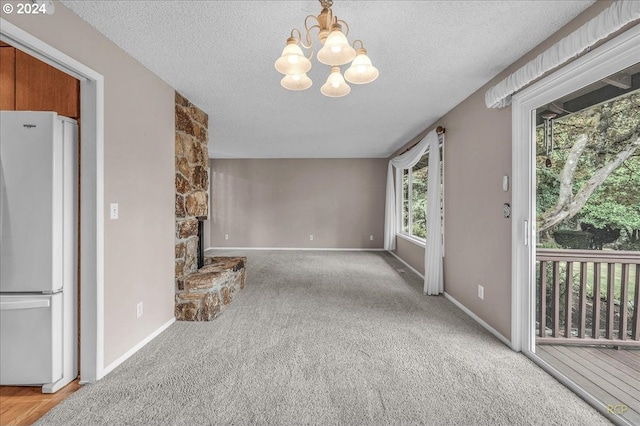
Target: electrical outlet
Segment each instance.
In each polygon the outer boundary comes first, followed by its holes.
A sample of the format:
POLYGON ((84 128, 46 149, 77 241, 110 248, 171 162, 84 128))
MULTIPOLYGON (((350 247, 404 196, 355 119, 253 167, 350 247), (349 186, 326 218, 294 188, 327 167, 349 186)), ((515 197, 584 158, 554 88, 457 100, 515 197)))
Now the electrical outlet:
POLYGON ((137 305, 136 318, 140 318, 143 314, 143 302, 139 302, 137 305))
POLYGON ((370 235, 370 241, 373 241, 374 238, 373 235, 370 235))
POLYGON ((310 235, 310 241, 313 241, 314 238, 313 235, 310 235))
POLYGON ((478 296, 480 299, 484 299, 484 287, 480 285, 478 285, 478 296))
POLYGON ((228 234, 225 234, 224 238, 226 239, 224 240, 228 240, 229 238, 228 234))

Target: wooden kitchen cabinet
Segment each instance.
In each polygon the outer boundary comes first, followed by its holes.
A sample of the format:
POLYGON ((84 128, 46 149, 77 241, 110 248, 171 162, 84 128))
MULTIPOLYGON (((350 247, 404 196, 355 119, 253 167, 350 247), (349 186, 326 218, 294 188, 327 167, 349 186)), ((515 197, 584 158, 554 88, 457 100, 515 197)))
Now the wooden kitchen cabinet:
POLYGON ((79 81, 73 77, 23 52, 12 47, 0 46, 1 60, 0 68, 1 80, 0 84, 1 96, 1 109, 8 110, 54 111, 61 115, 75 119, 79 119, 79 81), (13 87, 10 86, 13 79, 13 87))
POLYGON ((15 110, 15 48, 11 47, 0 46, 0 110, 15 110))
POLYGON ((72 118, 79 118, 79 81, 73 77, 23 52, 16 49, 16 87, 15 91, 16 103, 16 110, 49 111, 55 111, 61 115, 72 118))

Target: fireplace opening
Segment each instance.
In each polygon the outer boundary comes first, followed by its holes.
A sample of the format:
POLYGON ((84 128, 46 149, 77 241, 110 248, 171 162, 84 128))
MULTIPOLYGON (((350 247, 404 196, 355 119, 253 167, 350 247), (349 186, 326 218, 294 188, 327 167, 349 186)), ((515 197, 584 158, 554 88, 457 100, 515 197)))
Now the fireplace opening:
POLYGON ((198 242, 197 265, 198 270, 204 266, 204 221, 208 218, 205 216, 197 216, 198 222, 198 242))

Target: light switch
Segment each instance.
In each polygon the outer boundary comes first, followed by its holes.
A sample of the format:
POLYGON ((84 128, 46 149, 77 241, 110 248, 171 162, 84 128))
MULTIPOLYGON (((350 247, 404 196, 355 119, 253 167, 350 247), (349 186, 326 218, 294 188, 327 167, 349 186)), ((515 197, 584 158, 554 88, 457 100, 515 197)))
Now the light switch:
POLYGON ((117 203, 111 203, 110 206, 110 219, 118 219, 119 215, 119 208, 117 203))
POLYGON ((503 175, 503 182, 502 187, 503 185, 503 190, 504 192, 508 192, 509 188, 509 176, 505 175, 504 177, 503 175))

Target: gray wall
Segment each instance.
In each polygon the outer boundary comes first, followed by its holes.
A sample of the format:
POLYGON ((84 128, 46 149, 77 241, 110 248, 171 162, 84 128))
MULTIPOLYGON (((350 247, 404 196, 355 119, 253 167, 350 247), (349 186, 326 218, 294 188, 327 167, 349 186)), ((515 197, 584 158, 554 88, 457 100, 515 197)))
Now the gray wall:
MULTIPOLYGON (((505 202, 511 202, 511 192, 502 192, 502 175, 511 175, 511 108, 487 109, 483 99, 486 90, 595 16, 612 3, 600 0, 560 30, 517 61, 490 82, 457 106, 428 129, 423 134, 440 124, 446 128, 445 156, 445 250, 444 269, 445 291, 460 302, 508 339, 511 335, 511 220, 503 218, 502 207, 505 202), (483 301, 477 297, 477 285, 485 286, 483 301)), ((422 273, 424 248, 397 237, 398 247, 395 253, 422 273)), ((401 152, 413 143, 415 139, 396 153, 401 152)))
POLYGON ((290 248, 383 248, 384 209, 387 159, 215 159, 210 161, 212 207, 208 225, 209 233, 208 247, 267 247, 290 248), (310 241, 309 235, 314 235, 314 240, 310 241), (223 239, 225 234, 229 236, 228 240, 223 239))
POLYGON ((56 2, 55 14, 34 16, 2 14, 4 18, 36 37, 103 75, 105 84, 104 181, 105 196, 104 259, 105 274, 104 287, 104 362, 107 366, 173 317, 174 273, 174 90, 147 69, 60 3, 56 2), (119 203, 119 220, 109 220, 109 205, 112 201, 119 203), (144 315, 136 320, 136 303, 144 302, 144 315))
POLYGON ((401 237, 396 237, 396 247, 395 254, 416 270, 420 274, 424 275, 425 270, 424 265, 425 251, 424 247, 406 239, 401 237))

